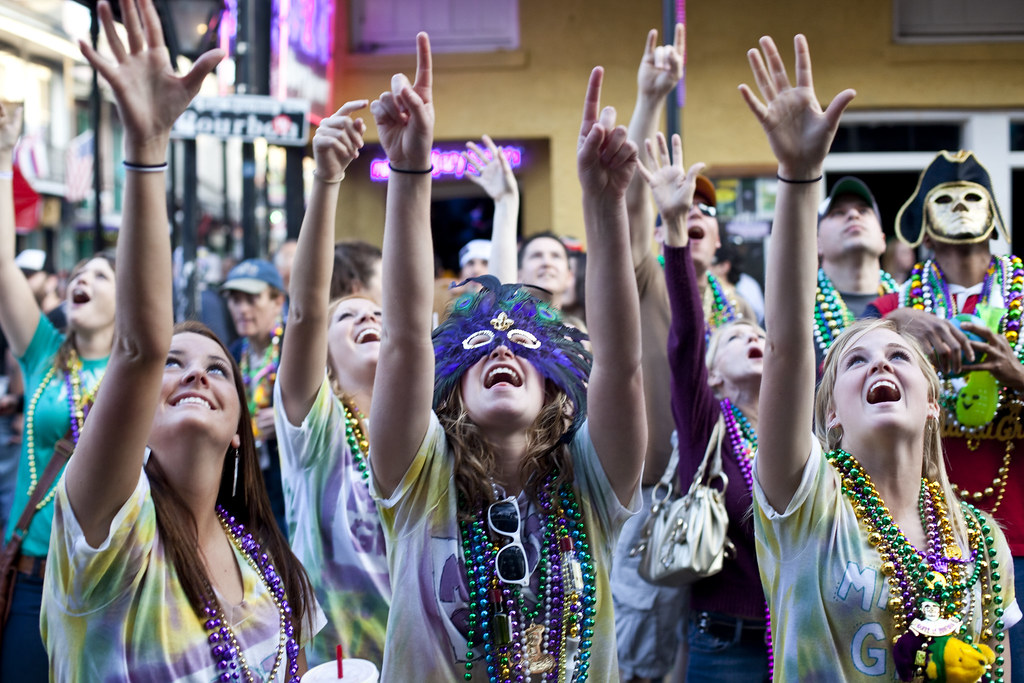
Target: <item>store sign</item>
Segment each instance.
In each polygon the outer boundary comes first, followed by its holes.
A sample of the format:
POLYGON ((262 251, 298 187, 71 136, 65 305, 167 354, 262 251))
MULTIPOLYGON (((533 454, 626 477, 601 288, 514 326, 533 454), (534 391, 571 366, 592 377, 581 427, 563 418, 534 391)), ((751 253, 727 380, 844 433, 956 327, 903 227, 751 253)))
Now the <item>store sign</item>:
POLYGON ((232 95, 219 97, 197 97, 175 123, 172 132, 172 137, 179 139, 193 139, 200 135, 209 135, 222 139, 241 139, 245 141, 252 141, 258 138, 265 138, 270 145, 303 146, 307 144, 309 133, 308 116, 311 108, 308 101, 296 99, 279 100, 268 96, 252 95, 232 95))
MULTIPOLYGON (((446 178, 461 179, 467 172, 474 174, 464 155, 464 148, 448 150, 434 148, 431 153, 432 175, 436 178, 446 178)), ((380 182, 388 180, 390 173, 387 157, 372 159, 370 166, 370 176, 372 181, 380 182)), ((517 146, 503 145, 501 148, 509 162, 510 167, 514 170, 518 169, 523 165, 524 149, 517 146)), ((486 150, 483 155, 489 160, 491 154, 486 150)))

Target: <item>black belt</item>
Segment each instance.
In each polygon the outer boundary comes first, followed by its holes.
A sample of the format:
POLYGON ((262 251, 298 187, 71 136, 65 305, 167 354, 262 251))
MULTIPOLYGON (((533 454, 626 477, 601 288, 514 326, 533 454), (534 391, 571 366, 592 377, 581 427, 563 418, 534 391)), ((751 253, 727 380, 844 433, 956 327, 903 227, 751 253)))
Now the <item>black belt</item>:
POLYGON ((764 646, 766 642, 766 626, 764 621, 748 620, 736 618, 705 612, 699 612, 696 616, 696 626, 700 632, 705 633, 723 641, 732 642, 736 640, 737 630, 739 624, 739 643, 747 645, 755 645, 764 646))

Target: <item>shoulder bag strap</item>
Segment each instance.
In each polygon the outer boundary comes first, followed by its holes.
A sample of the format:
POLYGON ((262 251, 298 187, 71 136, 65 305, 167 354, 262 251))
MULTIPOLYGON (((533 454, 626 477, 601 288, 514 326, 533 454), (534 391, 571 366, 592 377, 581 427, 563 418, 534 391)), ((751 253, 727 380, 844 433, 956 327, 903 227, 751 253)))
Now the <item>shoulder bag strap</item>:
POLYGON ((26 533, 36 511, 36 507, 52 486, 62 468, 67 462, 75 447, 72 430, 70 428, 64 437, 57 442, 52 456, 36 485, 15 527, 8 545, 15 543, 19 545, 26 533))

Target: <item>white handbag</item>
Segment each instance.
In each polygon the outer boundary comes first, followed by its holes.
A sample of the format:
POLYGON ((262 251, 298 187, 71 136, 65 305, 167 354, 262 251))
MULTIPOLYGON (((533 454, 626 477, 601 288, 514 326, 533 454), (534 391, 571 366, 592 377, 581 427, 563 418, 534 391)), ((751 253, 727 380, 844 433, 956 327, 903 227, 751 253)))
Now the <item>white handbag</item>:
POLYGON ((638 570, 641 577, 652 584, 670 586, 687 585, 719 572, 726 557, 734 554, 735 548, 727 536, 728 520, 724 499, 728 479, 721 469, 721 447, 725 432, 724 421, 720 416, 712 432, 705 455, 685 496, 674 496, 679 445, 675 445, 666 471, 653 491, 650 515, 643 528, 638 543, 630 551, 631 556, 642 555, 638 570))

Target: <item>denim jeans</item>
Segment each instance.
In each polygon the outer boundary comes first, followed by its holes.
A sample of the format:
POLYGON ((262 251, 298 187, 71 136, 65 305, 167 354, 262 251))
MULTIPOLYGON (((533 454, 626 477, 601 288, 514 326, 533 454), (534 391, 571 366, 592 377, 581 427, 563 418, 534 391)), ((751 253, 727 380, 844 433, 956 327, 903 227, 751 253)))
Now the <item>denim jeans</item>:
POLYGON ((734 617, 718 613, 696 612, 691 614, 688 633, 689 645, 689 654, 686 678, 687 683, 763 683, 769 680, 767 652, 763 629, 744 628, 744 622, 734 617))
MULTIPOLYGON (((1009 643, 1008 650, 1010 657, 1011 678, 1020 681, 1024 680, 1024 619, 1009 629, 1009 643)), ((1013 557, 1014 571, 1014 583, 1015 595, 1019 606, 1024 604, 1024 578, 1024 557, 1013 557)))
POLYGON ((10 616, 4 629, 2 651, 0 655, 0 681, 17 681, 21 683, 49 683, 49 665, 46 651, 41 638, 39 621, 42 596, 43 578, 18 574, 11 605, 10 616))

